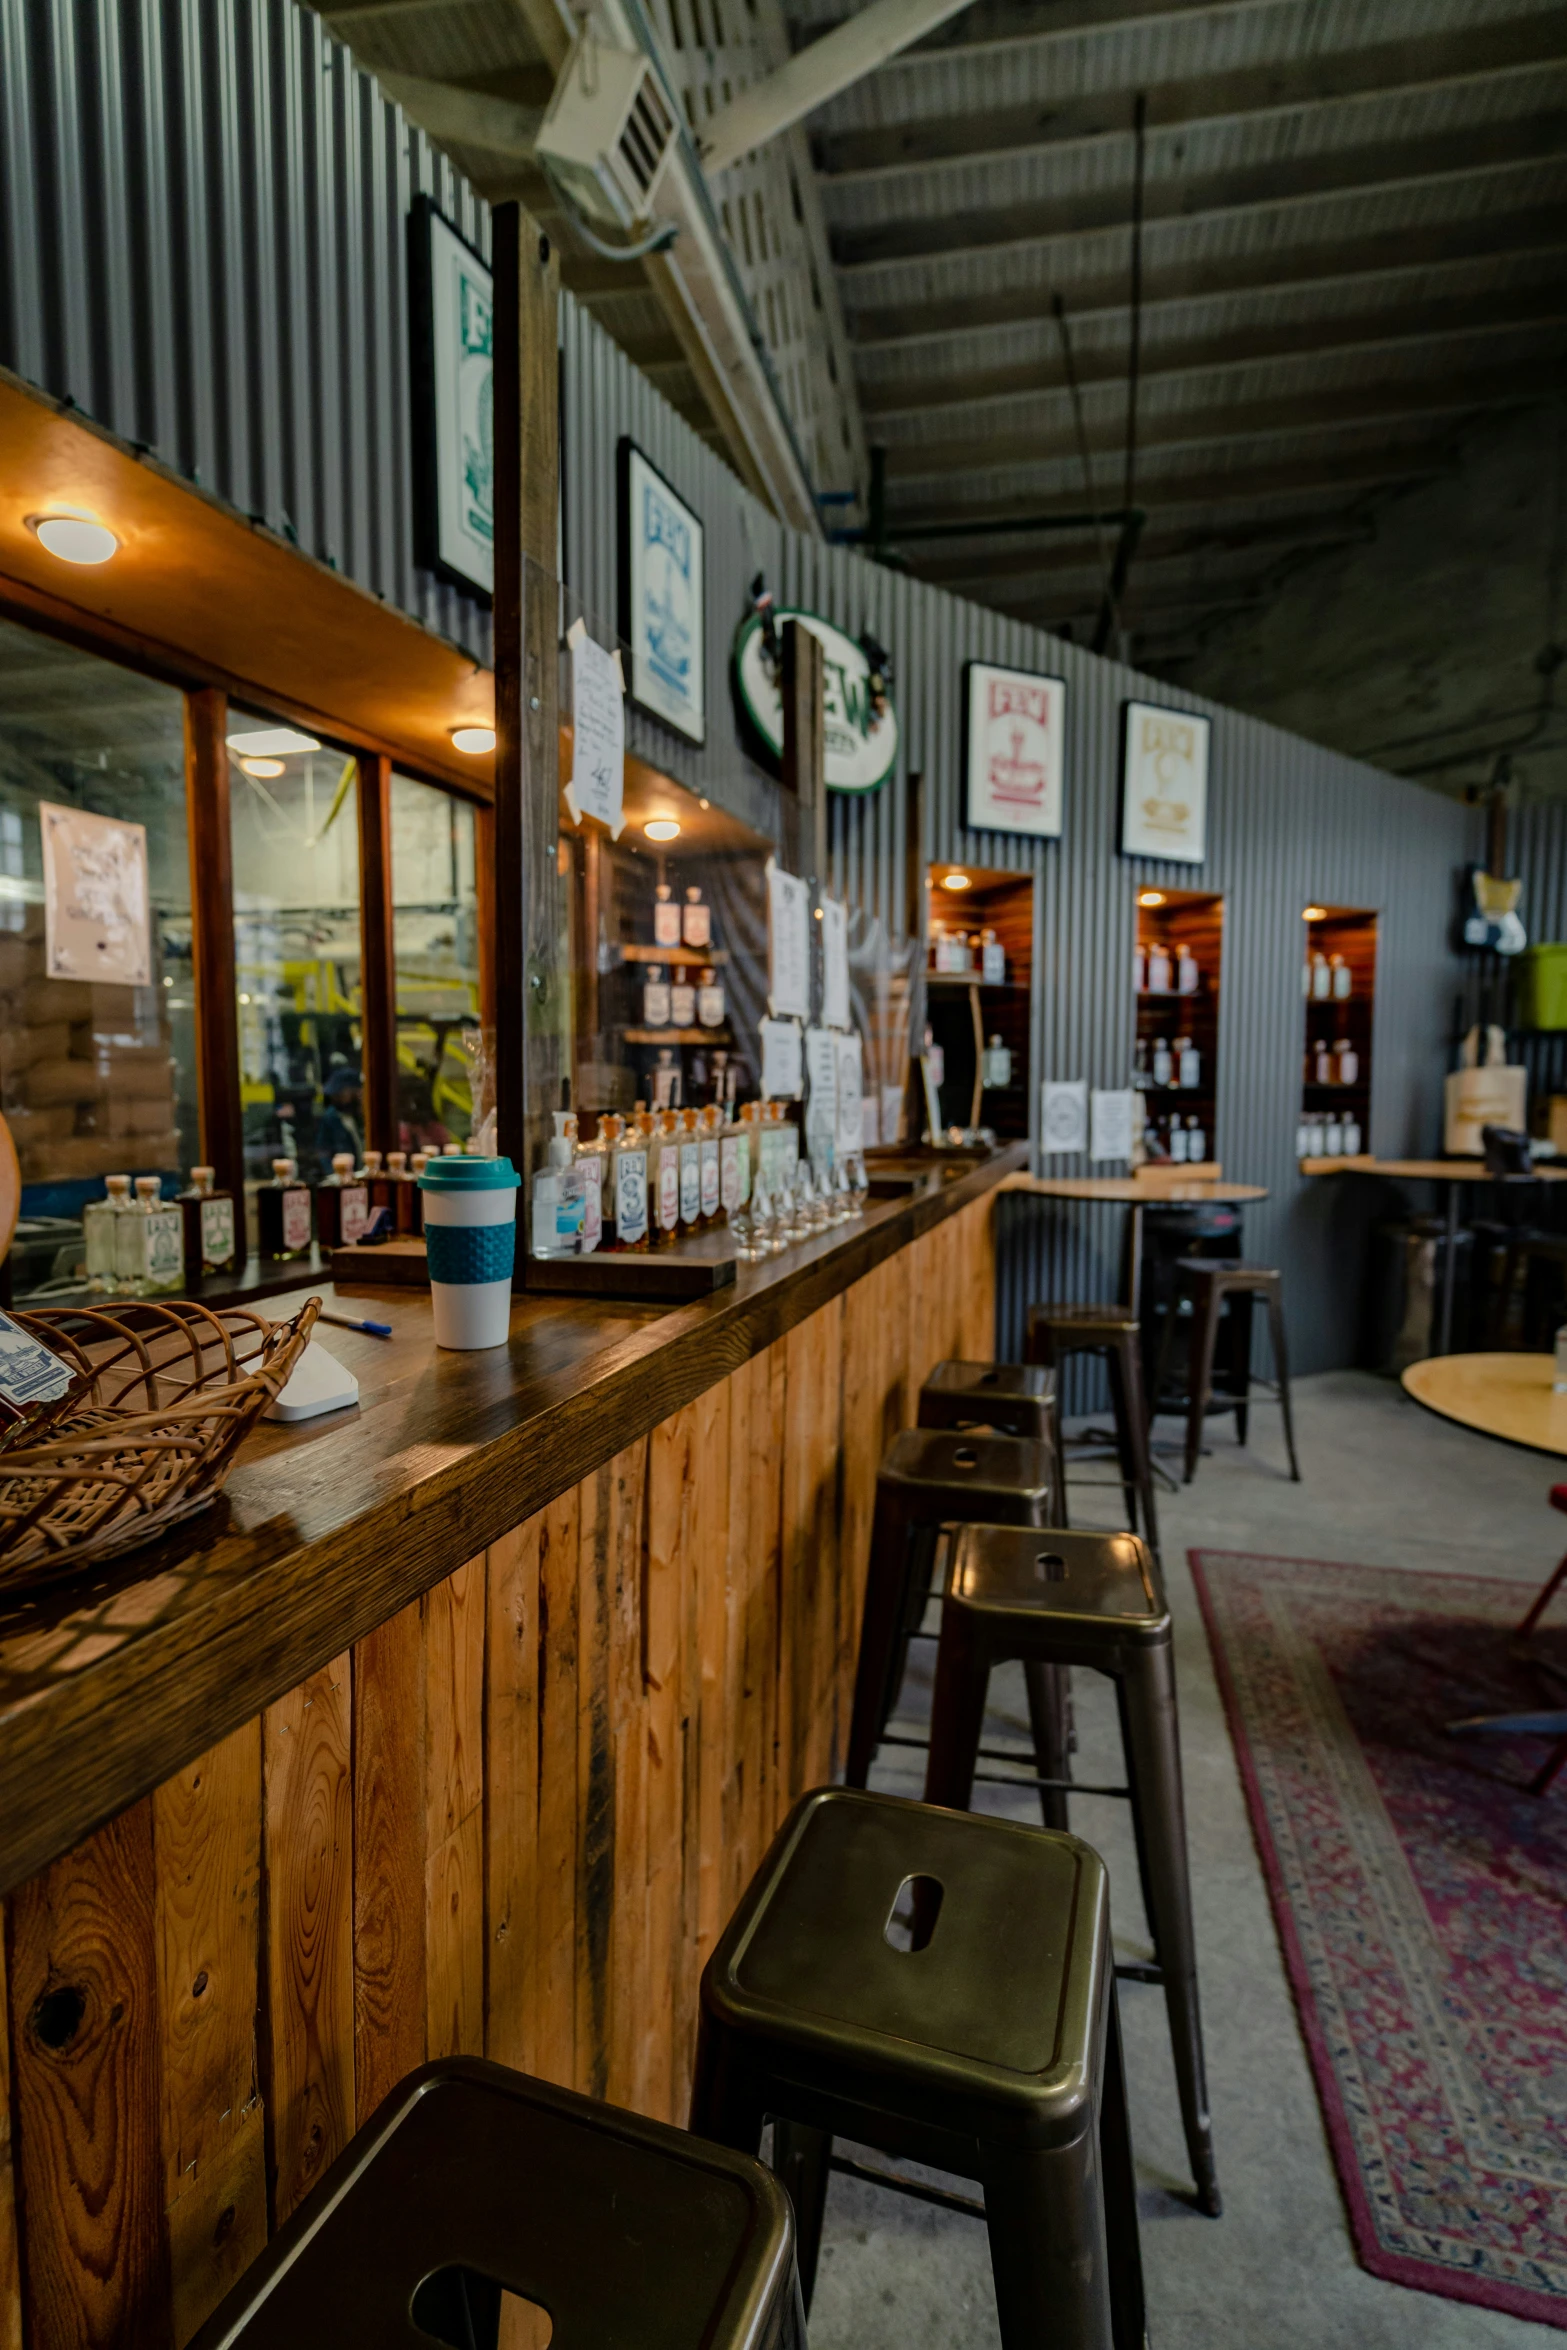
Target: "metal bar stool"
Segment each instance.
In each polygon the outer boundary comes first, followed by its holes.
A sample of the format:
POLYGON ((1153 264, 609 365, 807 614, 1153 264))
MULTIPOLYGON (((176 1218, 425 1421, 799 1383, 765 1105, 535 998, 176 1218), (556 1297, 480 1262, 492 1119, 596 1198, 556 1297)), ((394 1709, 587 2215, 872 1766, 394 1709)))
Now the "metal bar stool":
POLYGON ((804 1796, 785 1823, 704 1970, 691 2127, 747 2154, 757 2149, 766 2118, 774 2118, 774 2162, 793 2187, 806 2303, 814 2282, 830 2168, 845 2169, 987 2220, 1003 2350, 1144 2350, 1145 2324, 1137 2210, 1110 1942, 1108 1882, 1100 1857, 1078 1840, 1003 1821, 960 1816, 890 1797, 827 1788, 804 1796), (982 2181, 984 2205, 831 2156, 834 2134, 888 2154, 982 2181))
MULTIPOLYGON (((1095 1353, 1105 1360, 1109 1382, 1122 1487, 1129 1528, 1137 1530, 1139 1499, 1142 1511, 1142 1532, 1157 1556, 1159 1547, 1147 1405, 1144 1398, 1138 1317, 1117 1306, 1047 1304, 1030 1308, 1025 1351, 1028 1361, 1058 1370, 1067 1357, 1075 1353, 1095 1353)), ((1063 1507, 1060 1523, 1066 1524, 1064 1447, 1058 1430, 1058 1441, 1063 1507)))
POLYGON ((605 2350, 634 2341, 662 2350, 805 2350, 791 2208, 776 2179, 760 2165, 671 2128, 476 2059, 450 2058, 411 2073, 363 2126, 196 2336, 190 2350, 343 2350, 344 2345, 452 2344, 455 2350, 496 2350, 506 2294, 545 2310, 563 2350, 605 2350))
POLYGON ((1184 1299, 1192 1305, 1192 1322, 1184 1402, 1187 1418, 1184 1479, 1191 1483, 1200 1457, 1204 1417, 1211 1411, 1234 1411, 1239 1444, 1247 1442, 1250 1403, 1257 1394, 1280 1405, 1292 1481, 1301 1481, 1293 1434, 1281 1277, 1278 1270, 1234 1261, 1188 1258, 1177 1261, 1175 1298, 1164 1325, 1154 1397, 1156 1409, 1162 1402, 1176 1322, 1184 1299), (1266 1302, 1276 1376, 1272 1382, 1252 1379, 1250 1365, 1252 1305, 1259 1296, 1266 1302), (1227 1302, 1233 1322, 1229 1387, 1215 1388, 1214 1377, 1219 1326, 1227 1302))
MULTIPOLYGON (((848 1786, 864 1788, 878 1745, 883 1742, 903 1678, 909 1646, 929 1596, 938 1531, 946 1523, 971 1520, 1038 1527, 1051 1522, 1056 1496, 1054 1452, 1045 1443, 1017 1437, 918 1429, 901 1431, 889 1448, 878 1473, 869 1565, 845 1771, 848 1786)), ((1028 1678, 1030 1712, 1041 1776, 1058 1776, 1065 1761, 1065 1730, 1054 1682, 1042 1671, 1028 1678)), ((923 1747, 924 1739, 898 1734, 890 1742, 923 1747)), ((1055 1825, 1056 1803, 1046 1796, 1046 1825, 1055 1825)))
POLYGON ((1009 1528, 965 1526, 953 1537, 944 1594, 926 1790, 926 1801, 962 1809, 970 1801, 989 1676, 994 1666, 1008 1659, 1092 1667, 1115 1681, 1130 1786, 1092 1792, 1130 1796, 1146 1912, 1155 1948, 1156 1967, 1124 1970, 1163 1985, 1189 2157, 1203 2210, 1217 2217, 1220 2199, 1211 2140, 1189 1882, 1170 1617, 1156 1563, 1146 1545, 1132 1534, 1031 1533, 1009 1528))

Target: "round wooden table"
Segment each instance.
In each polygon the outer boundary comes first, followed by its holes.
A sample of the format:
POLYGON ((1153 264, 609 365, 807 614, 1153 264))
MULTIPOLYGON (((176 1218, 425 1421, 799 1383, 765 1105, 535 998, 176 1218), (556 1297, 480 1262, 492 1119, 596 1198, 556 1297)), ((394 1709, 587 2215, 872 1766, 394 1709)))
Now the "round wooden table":
POLYGON ((1567 1394, 1554 1393, 1554 1357, 1514 1352, 1447 1355, 1427 1358, 1411 1365, 1402 1373, 1402 1385, 1415 1401, 1437 1415, 1501 1441, 1552 1456, 1567 1457, 1567 1394))
POLYGON ((1000 1189, 1065 1201, 1118 1204, 1129 1208, 1123 1248, 1123 1299, 1132 1315, 1140 1313, 1143 1213, 1150 1206, 1193 1204, 1244 1204, 1267 1199, 1267 1187, 1199 1176, 1182 1178, 1178 1171, 1161 1171, 1156 1175, 1139 1177, 1040 1177, 1020 1172, 1003 1179, 1000 1189))

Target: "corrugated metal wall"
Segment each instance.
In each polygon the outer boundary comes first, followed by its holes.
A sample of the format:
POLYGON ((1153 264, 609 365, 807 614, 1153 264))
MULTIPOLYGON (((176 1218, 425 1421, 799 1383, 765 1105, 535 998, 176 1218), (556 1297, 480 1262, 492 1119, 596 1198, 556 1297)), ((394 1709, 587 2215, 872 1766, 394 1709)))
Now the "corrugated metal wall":
MULTIPOLYGON (((834 885, 901 928, 906 770, 925 775, 925 854, 1032 872, 1037 877, 1034 1033, 1037 1075, 1124 1086, 1132 1062, 1134 889, 1149 884, 1219 889, 1226 896, 1216 1143, 1228 1174, 1268 1186, 1269 1201, 1246 1212, 1247 1253, 1284 1265, 1296 1367, 1322 1368, 1354 1359, 1367 1225, 1393 1202, 1369 1185, 1302 1181, 1294 1160, 1300 1095, 1302 907, 1315 900, 1381 912, 1371 1147, 1384 1154, 1434 1150, 1458 967, 1448 947, 1454 871, 1472 844, 1476 820, 1461 806, 837 550, 807 541, 766 517, 586 316, 567 300, 564 324, 567 578, 586 608, 612 623, 616 605, 615 446, 622 432, 634 436, 706 522, 708 747, 695 753, 650 721, 632 720, 638 748, 657 764, 740 813, 766 804, 756 771, 735 743, 726 661, 752 574, 854 631, 869 626, 894 653, 904 748, 898 775, 870 799, 832 802, 834 885), (1069 724, 1064 837, 1055 844, 966 831, 961 810, 961 665, 978 657, 1066 675, 1069 724), (1121 702, 1131 693, 1212 717, 1207 861, 1202 871, 1120 858, 1116 848, 1121 702)), ((1003 1345, 1015 1353, 1031 1299, 1115 1295, 1122 1211, 1015 1199, 1008 1203, 1001 1313, 1003 1345)), ((1052 1159, 1051 1172, 1090 1173, 1086 1160, 1052 1159)))
POLYGON ((469 239, 487 250, 488 210, 297 0, 0 0, 0 364, 62 399, 488 662, 489 616, 475 601, 414 566, 410 504, 408 347, 404 226, 413 195, 428 192, 469 239))

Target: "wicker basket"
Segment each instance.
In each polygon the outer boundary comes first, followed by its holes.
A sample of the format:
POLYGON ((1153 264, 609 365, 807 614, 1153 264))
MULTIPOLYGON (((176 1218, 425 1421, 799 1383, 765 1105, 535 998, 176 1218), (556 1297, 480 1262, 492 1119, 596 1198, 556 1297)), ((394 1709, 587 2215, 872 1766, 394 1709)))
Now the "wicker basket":
POLYGON ((213 1310, 189 1301, 129 1301, 112 1308, 60 1307, 16 1313, 13 1318, 75 1367, 78 1377, 50 1411, 13 1430, 0 1452, 0 1596, 82 1569, 141 1545, 208 1505, 223 1485, 240 1442, 287 1381, 308 1341, 322 1301, 312 1297, 289 1322, 274 1322, 246 1309, 213 1310))

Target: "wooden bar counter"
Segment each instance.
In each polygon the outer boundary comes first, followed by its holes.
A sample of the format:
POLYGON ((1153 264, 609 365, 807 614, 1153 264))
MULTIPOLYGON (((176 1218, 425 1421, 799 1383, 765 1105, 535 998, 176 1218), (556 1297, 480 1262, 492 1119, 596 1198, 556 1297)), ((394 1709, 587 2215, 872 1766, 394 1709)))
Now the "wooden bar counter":
POLYGON ((0 2038, 0 2350, 183 2343, 393 2082, 429 2055, 478 2052, 667 2119, 686 2110, 700 1967, 790 1799, 836 1771, 846 1730, 876 1464, 939 1357, 993 1351, 992 1204, 1021 1149, 939 1175, 680 1310, 519 1299, 505 1354, 437 1355, 424 1297, 377 1293, 396 1342, 323 1332, 362 1382, 356 1414, 253 1438, 209 1518, 91 1583, 0 1612, 0 1853, 7 2030, 0 2038))

